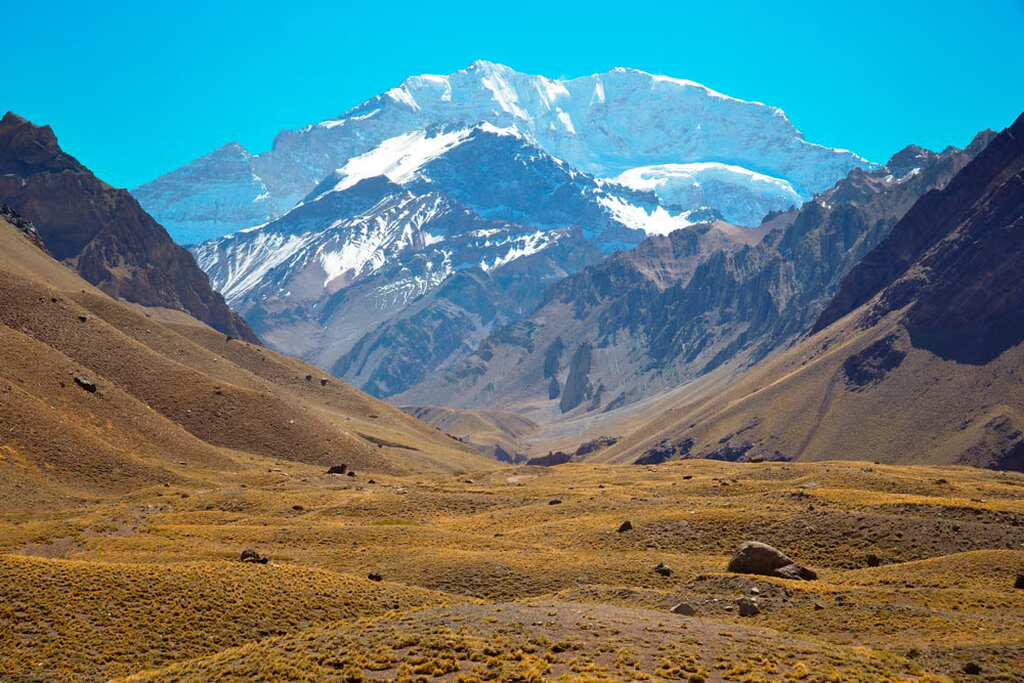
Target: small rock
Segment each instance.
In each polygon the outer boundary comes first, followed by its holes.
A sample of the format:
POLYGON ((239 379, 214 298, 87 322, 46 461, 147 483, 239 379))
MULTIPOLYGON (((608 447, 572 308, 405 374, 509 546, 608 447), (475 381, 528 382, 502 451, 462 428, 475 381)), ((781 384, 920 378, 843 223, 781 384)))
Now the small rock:
POLYGON ((1017 574, 1014 586, 1017 589, 1024 589, 1024 574, 1017 574))
POLYGON ((558 505, 562 503, 562 501, 561 500, 556 498, 557 499, 551 499, 548 504, 551 505, 558 505))
POLYGON ((306 376, 305 374, 305 381, 307 382, 311 382, 313 378, 311 374, 307 374, 306 376))
POLYGON ((689 604, 680 602, 671 608, 671 612, 682 615, 689 616, 693 616, 696 614, 696 610, 689 604))
POLYGON ((79 315, 78 318, 79 321, 85 323, 83 322, 87 322, 88 318, 88 316, 84 315, 79 315))
POLYGON ((252 549, 244 549, 240 556, 240 561, 244 563, 249 563, 268 564, 269 558, 261 555, 256 551, 252 549))
POLYGON ((381 574, 374 572, 368 573, 368 579, 375 582, 379 582, 383 580, 383 578, 381 574))
POLYGON ((881 559, 877 555, 873 554, 868 554, 866 557, 866 563, 868 567, 877 567, 881 565, 881 559))
POLYGON ((367 483, 373 485, 371 484, 376 484, 375 480, 373 479, 369 479, 367 482, 367 483))
POLYGON ((672 575, 672 570, 663 563, 659 563, 653 570, 661 576, 668 577, 672 575))
POLYGON ((292 508, 295 511, 303 511, 304 507, 301 505, 293 505, 292 508))
POLYGON ((97 387, 95 383, 83 377, 79 376, 75 376, 74 379, 75 384, 86 391, 90 393, 96 393, 97 387))
POLYGON ((817 603, 814 603, 813 608, 815 611, 820 611, 825 609, 825 607, 819 603, 815 602, 817 603))
POLYGON ((350 477, 356 477, 356 474, 354 470, 350 470, 347 472, 347 476, 350 477))
POLYGON ((347 464, 341 464, 339 465, 335 465, 330 467, 327 474, 337 474, 342 475, 346 474, 347 470, 347 464))
POLYGON ((622 533, 630 531, 633 529, 631 522, 627 520, 620 525, 618 529, 618 533, 622 533))
POLYGON ((329 381, 327 378, 321 378, 320 380, 320 384, 322 387, 328 385, 329 381))
POLYGON ((739 611, 740 617, 747 617, 754 616, 760 613, 760 610, 756 601, 746 597, 741 597, 736 602, 739 611))
POLYGON ((969 662, 964 664, 962 668, 963 673, 970 675, 980 675, 982 671, 980 666, 974 662, 969 662))

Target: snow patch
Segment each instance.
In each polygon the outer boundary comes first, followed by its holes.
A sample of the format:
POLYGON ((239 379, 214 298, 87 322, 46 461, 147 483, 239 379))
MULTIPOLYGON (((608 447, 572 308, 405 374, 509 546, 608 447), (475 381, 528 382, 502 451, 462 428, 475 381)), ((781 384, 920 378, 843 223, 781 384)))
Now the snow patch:
POLYGON ((597 201, 609 210, 615 219, 627 227, 642 230, 649 235, 666 235, 676 230, 696 224, 688 219, 688 213, 671 214, 664 207, 658 206, 652 211, 647 211, 642 207, 630 204, 618 197, 612 196, 599 197, 597 201))
POLYGON ((403 104, 416 111, 420 111, 420 107, 405 85, 396 88, 392 88, 385 93, 386 95, 396 102, 403 104))
POLYGON ((488 74, 481 80, 481 84, 491 92, 493 99, 503 111, 523 120, 530 120, 529 115, 519 106, 518 97, 514 88, 507 82, 503 76, 494 70, 490 70, 488 74))

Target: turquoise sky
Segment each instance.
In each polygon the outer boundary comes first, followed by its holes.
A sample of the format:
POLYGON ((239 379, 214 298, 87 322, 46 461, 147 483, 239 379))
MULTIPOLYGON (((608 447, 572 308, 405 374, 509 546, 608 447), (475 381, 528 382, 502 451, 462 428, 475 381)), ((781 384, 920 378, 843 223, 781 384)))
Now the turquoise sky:
POLYGON ((481 57, 527 72, 572 77, 624 66, 695 80, 733 96, 764 101, 782 108, 811 141, 850 149, 879 162, 910 142, 933 148, 966 144, 979 129, 1006 127, 1024 107, 1024 0, 960 2, 680 2, 387 2, 189 2, 158 3, 5 2, 5 64, 0 106, 54 127, 64 147, 112 185, 134 187, 233 140, 256 152, 268 149, 276 132, 334 116, 416 73, 449 73, 481 57))

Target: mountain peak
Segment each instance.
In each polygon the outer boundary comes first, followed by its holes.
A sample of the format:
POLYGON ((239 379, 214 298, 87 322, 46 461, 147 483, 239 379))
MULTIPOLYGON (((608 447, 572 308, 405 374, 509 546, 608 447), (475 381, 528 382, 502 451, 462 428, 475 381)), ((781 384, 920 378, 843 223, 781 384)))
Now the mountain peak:
POLYGON ((5 127, 21 125, 29 122, 24 118, 16 114, 12 111, 8 111, 0 122, 0 127, 5 127))
POLYGON ((515 70, 506 65, 482 59, 476 59, 464 70, 469 71, 500 71, 511 72, 515 70))

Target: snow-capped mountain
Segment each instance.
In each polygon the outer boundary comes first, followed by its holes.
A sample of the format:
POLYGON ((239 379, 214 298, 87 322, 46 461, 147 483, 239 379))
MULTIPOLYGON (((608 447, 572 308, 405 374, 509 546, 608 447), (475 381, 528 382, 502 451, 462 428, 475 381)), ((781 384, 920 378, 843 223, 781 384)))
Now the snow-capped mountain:
POLYGON ((405 249, 420 251, 450 239, 453 235, 422 232, 456 202, 479 219, 502 222, 502 228, 493 228, 487 246, 499 251, 471 259, 460 253, 459 268, 478 267, 485 271, 550 246, 561 228, 580 227, 582 237, 604 254, 634 246, 650 234, 664 234, 691 224, 703 214, 664 206, 653 193, 594 179, 543 152, 517 131, 481 124, 467 129, 436 128, 397 136, 354 158, 319 183, 299 205, 277 220, 200 245, 193 252, 217 289, 233 304, 245 306, 245 298, 255 291, 257 299, 281 291, 280 267, 289 272, 316 260, 324 272, 323 287, 334 291, 388 265, 405 249), (503 233, 520 231, 526 225, 532 237, 523 244, 511 244, 503 233))
POLYGON ((397 136, 352 159, 320 182, 296 207, 278 219, 195 247, 192 252, 213 283, 271 345, 305 357, 381 397, 396 393, 419 381, 422 374, 471 351, 495 324, 509 323, 528 313, 549 284, 599 260, 608 253, 637 245, 650 234, 666 233, 714 216, 713 212, 684 211, 661 203, 653 193, 598 180, 545 153, 520 132, 483 123, 469 128, 440 127, 397 136))
POLYGON ((135 190, 140 202, 181 241, 197 242, 279 217, 306 196, 324 177, 390 140, 397 146, 411 144, 415 153, 424 152, 410 136, 437 126, 463 128, 485 122, 502 129, 514 128, 543 150, 574 168, 600 178, 661 175, 670 179, 651 188, 670 204, 674 198, 707 202, 745 224, 754 224, 769 208, 785 207, 829 187, 854 167, 871 165, 853 153, 808 143, 778 108, 726 96, 697 83, 625 68, 565 81, 520 73, 501 65, 481 61, 448 76, 418 75, 340 116, 297 131, 280 133, 269 152, 253 156, 237 145, 228 146, 135 190), (682 171, 664 165, 694 165, 682 171))

